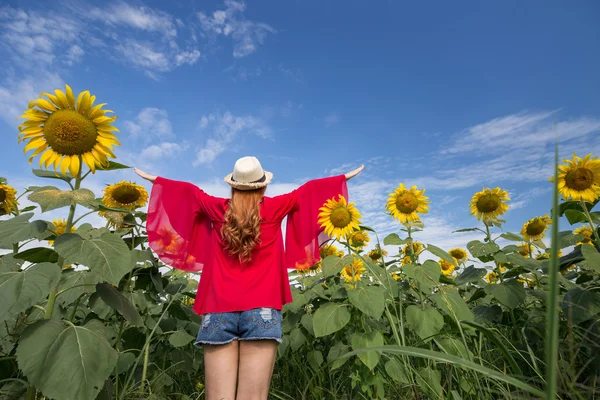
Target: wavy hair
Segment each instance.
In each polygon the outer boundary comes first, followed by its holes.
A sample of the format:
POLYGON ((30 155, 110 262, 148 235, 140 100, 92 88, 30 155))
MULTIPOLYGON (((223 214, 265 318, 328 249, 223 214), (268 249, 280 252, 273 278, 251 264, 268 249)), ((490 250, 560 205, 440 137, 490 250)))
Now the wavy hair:
POLYGON ((265 192, 266 187, 254 190, 243 191, 233 188, 229 206, 224 215, 224 223, 221 229, 221 233, 225 247, 229 254, 238 258, 241 263, 249 263, 252 258, 252 253, 254 249, 260 242, 260 236, 261 232, 260 227, 261 222, 260 211, 260 204, 265 192))

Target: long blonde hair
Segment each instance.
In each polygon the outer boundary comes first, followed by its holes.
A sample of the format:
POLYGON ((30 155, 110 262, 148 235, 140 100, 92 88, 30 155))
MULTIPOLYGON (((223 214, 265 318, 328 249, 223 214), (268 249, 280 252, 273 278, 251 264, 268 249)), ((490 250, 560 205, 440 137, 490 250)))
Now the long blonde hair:
POLYGON ((266 187, 254 190, 243 191, 233 188, 229 205, 224 215, 224 223, 221 229, 221 233, 226 250, 233 256, 237 256, 241 263, 249 263, 252 258, 252 253, 254 249, 260 242, 260 226, 261 222, 260 211, 260 204, 265 192, 266 187))

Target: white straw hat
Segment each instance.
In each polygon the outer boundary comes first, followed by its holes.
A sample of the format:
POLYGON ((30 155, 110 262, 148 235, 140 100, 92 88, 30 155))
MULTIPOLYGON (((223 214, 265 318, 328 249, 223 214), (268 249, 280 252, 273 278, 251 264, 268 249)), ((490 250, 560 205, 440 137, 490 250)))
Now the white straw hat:
POLYGON ((233 173, 228 174, 224 179, 231 186, 239 190, 253 190, 267 186, 271 181, 273 177, 272 172, 264 171, 258 159, 252 156, 239 158, 235 163, 233 173))

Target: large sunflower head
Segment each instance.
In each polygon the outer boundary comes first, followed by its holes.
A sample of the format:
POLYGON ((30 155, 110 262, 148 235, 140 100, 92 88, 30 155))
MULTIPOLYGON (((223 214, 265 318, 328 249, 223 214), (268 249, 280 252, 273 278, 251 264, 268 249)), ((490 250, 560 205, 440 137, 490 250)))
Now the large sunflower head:
MULTIPOLYGON (((60 219, 53 220, 52 223, 54 226, 55 230, 55 234, 57 237, 65 233, 66 229, 67 221, 59 218, 60 219)), ((76 229, 73 225, 70 230, 70 232, 72 232, 76 231, 76 229)), ((51 245, 55 244, 54 243, 54 240, 50 240, 47 242, 51 245)))
POLYGON ((525 239, 530 240, 538 240, 545 237, 545 233, 552 221, 548 215, 533 218, 526 222, 523 226, 521 233, 525 239))
POLYGON ((121 144, 113 133, 119 131, 112 124, 118 117, 105 115, 114 111, 101 109, 106 103, 94 105, 96 97, 91 95, 89 91, 81 92, 76 99, 70 87, 66 85, 66 91, 55 90, 54 94, 42 93, 39 98, 31 101, 27 110, 20 117, 26 120, 19 126, 19 142, 23 140, 29 141, 23 151, 35 150, 30 156, 29 163, 40 153, 40 167, 48 168, 51 164, 55 170, 60 166, 63 175, 68 169, 74 177, 80 172, 82 161, 94 172, 96 167, 107 164, 109 157, 115 158, 113 147, 121 144))
POLYGON ((121 182, 110 185, 105 188, 102 200, 102 204, 107 207, 131 210, 145 206, 148 200, 148 194, 146 190, 143 186, 138 185, 133 182, 121 181, 121 182))
POLYGON ((591 226, 589 225, 582 225, 581 227, 577 228, 574 230, 574 234, 578 234, 583 236, 584 238, 581 242, 577 243, 577 245, 584 244, 591 244, 591 238, 593 234, 593 230, 591 226))
POLYGON ((456 267, 454 264, 447 261, 441 258, 438 262, 441 268, 442 273, 447 276, 452 274, 454 271, 456 267))
POLYGON ((329 256, 334 255, 340 257, 344 255, 343 251, 339 251, 335 245, 331 244, 325 244, 320 247, 320 258, 323 259, 327 258, 329 256))
POLYGON ((524 257, 526 258, 530 258, 531 257, 533 253, 534 247, 532 244, 525 242, 520 244, 517 247, 519 248, 518 253, 524 257))
POLYGON ((467 261, 468 257, 468 256, 467 252, 463 249, 459 248, 454 248, 448 251, 448 253, 456 260, 458 264, 461 264, 467 261))
POLYGON ((359 229, 361 215, 354 205, 354 203, 348 203, 343 195, 339 195, 338 201, 334 198, 327 200, 325 204, 320 208, 320 212, 318 216, 318 222, 322 228, 324 228, 326 234, 339 240, 343 237, 346 237, 354 231, 359 229))
POLYGON ((357 249, 363 248, 370 240, 370 239, 367 232, 365 231, 359 230, 351 233, 348 239, 350 246, 351 246, 357 249))
MULTIPOLYGON (((567 159, 562 160, 565 164, 558 166, 558 189, 563 198, 567 200, 571 198, 574 200, 580 200, 588 202, 593 202, 600 197, 600 160, 597 156, 590 160, 591 154, 586 155, 583 159, 574 153, 571 160, 567 159)), ((555 180, 551 176, 550 181, 555 180)))
POLYGON ((6 184, 0 183, 0 216, 10 214, 17 209, 18 203, 16 199, 16 190, 12 187, 6 184))
POLYGON ((361 275, 366 269, 362 260, 356 257, 354 257, 352 264, 345 266, 341 271, 340 275, 344 280, 346 282, 356 282, 361 280, 361 275))
POLYGON ((470 204, 470 210, 472 215, 476 215, 478 220, 484 219, 495 218, 505 213, 509 207, 505 202, 509 200, 508 193, 498 187, 493 189, 485 188, 480 192, 475 193, 472 198, 470 204))
POLYGON ((420 218, 418 214, 424 214, 428 212, 428 206, 429 202, 428 197, 424 195, 425 190, 418 190, 416 186, 412 186, 409 190, 401 182, 394 192, 390 193, 386 208, 394 218, 403 223, 418 221, 420 218))
POLYGON ((412 246, 412 253, 416 256, 417 256, 422 252, 424 248, 422 243, 417 241, 413 241, 413 242, 405 244, 403 248, 403 253, 406 257, 411 255, 411 244, 412 246))

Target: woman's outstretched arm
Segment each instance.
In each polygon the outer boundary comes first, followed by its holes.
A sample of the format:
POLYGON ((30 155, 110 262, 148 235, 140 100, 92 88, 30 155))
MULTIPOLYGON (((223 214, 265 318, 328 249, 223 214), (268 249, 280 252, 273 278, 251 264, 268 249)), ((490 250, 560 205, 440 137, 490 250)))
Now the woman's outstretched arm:
POLYGON ((144 179, 145 179, 153 183, 157 177, 158 176, 151 175, 145 172, 138 169, 139 168, 134 168, 135 173, 137 174, 144 179))
POLYGON ((363 171, 364 167, 364 165, 363 165, 358 168, 345 174, 346 180, 347 181, 349 180, 363 171))

